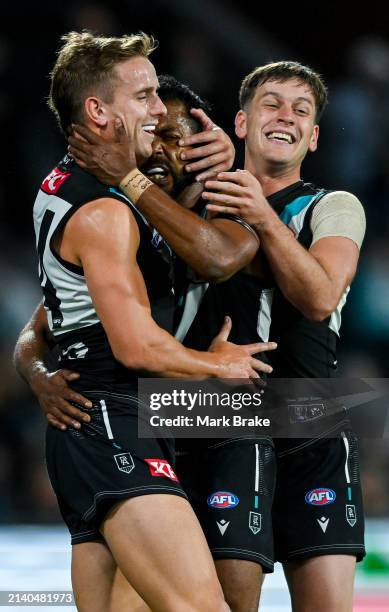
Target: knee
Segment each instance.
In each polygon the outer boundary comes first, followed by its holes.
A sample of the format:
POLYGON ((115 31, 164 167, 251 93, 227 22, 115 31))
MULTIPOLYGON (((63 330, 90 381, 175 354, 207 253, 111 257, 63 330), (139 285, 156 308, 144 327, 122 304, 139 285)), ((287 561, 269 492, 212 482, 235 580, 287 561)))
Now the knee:
POLYGON ((254 584, 248 584, 243 580, 240 585, 234 584, 232 588, 224 582, 222 583, 225 600, 231 612, 257 612, 259 604, 261 589, 261 581, 259 580, 254 584))
POLYGON ((244 593, 240 592, 241 593, 227 594, 225 595, 226 601, 228 608, 231 612, 257 612, 258 610, 259 599, 256 596, 255 601, 251 598, 246 597, 244 593))

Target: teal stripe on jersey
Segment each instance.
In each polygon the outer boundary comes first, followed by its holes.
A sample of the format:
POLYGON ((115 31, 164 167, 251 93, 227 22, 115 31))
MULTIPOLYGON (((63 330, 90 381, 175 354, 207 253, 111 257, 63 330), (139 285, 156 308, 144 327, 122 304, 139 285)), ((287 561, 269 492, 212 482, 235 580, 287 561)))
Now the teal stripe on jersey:
POLYGON ((113 187, 109 187, 109 191, 113 193, 114 193, 122 198, 128 202, 130 202, 129 198, 122 192, 117 189, 113 187))
POLYGON ((287 226, 292 218, 296 216, 312 201, 315 196, 315 194, 309 195, 299 197, 294 200, 285 207, 280 216, 280 218, 287 226))

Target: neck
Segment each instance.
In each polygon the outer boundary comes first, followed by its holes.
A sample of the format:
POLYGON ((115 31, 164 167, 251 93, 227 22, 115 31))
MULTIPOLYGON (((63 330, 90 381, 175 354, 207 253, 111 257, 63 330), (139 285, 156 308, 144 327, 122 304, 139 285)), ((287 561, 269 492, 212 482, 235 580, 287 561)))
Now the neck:
POLYGON ((301 180, 300 172, 301 166, 299 165, 292 168, 268 163, 263 160, 257 160, 253 161, 246 151, 245 164, 245 169, 250 171, 257 179, 261 184, 264 196, 267 197, 301 180))

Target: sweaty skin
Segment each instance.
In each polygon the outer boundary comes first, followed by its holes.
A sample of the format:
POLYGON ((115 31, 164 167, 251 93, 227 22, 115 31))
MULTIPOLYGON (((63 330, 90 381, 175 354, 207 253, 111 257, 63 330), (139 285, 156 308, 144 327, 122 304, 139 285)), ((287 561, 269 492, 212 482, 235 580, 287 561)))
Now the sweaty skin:
MULTIPOLYGON (((170 100, 166 102, 167 114, 161 117, 155 131, 151 157, 142 169, 148 176, 166 192, 181 190, 180 205, 190 208, 198 201, 202 188, 202 183, 193 180, 193 175, 186 172, 181 156, 184 150, 188 156, 189 147, 180 146, 179 141, 200 138, 207 143, 211 137, 208 160, 214 163, 215 148, 224 151, 224 163, 231 163, 233 155, 227 146, 227 136, 220 130, 212 130, 214 126, 202 111, 190 112, 180 100, 170 100), (163 174, 152 172, 156 165, 163 168, 163 174), (207 128, 204 134, 194 132, 201 128, 207 128)), ((89 416, 68 402, 72 392, 65 382, 66 373, 61 369, 52 374, 48 371, 43 359, 43 354, 47 347, 45 335, 48 331, 47 316, 41 304, 22 332, 15 349, 15 363, 20 373, 30 384, 51 424, 65 430, 68 425, 78 428, 83 421, 89 420, 89 416)), ((249 253, 257 249, 257 240, 235 222, 214 219, 211 223, 198 219, 197 215, 190 214, 190 222, 200 223, 201 238, 211 244, 212 250, 199 273, 206 277, 214 276, 219 279, 240 264, 240 258, 250 257, 249 253), (204 232, 204 227, 212 232, 209 237, 204 232), (239 237, 243 237, 243 246, 239 248, 239 237), (224 243, 220 245, 220 237, 224 243)), ((111 146, 115 153, 111 157, 111 164, 116 164, 116 172, 121 176, 128 163, 128 147, 123 151, 122 141, 125 135, 121 120, 111 127, 115 131, 115 141, 111 146)), ((173 230, 167 222, 166 231, 172 235, 176 229, 178 235, 186 227, 187 217, 175 222, 174 215, 181 212, 181 207, 173 205, 173 214, 166 214, 162 206, 160 211, 156 210, 155 214, 160 220, 162 231, 166 219, 173 219, 173 230)), ((199 246, 186 246, 184 238, 177 238, 178 246, 191 255, 199 250, 199 246)), ((80 406, 89 406, 90 401, 78 394, 74 399, 80 406)), ((102 163, 99 154, 105 151, 95 147, 96 164, 102 163)), ((190 239, 199 235, 197 225, 196 230, 190 232, 190 239)), ((70 377, 78 378, 78 373, 71 372, 70 377)))
MULTIPOLYGON (((206 159, 197 163, 215 163, 214 151, 216 143, 225 150, 227 137, 222 130, 211 128, 212 123, 202 110, 197 112, 201 119, 203 131, 191 136, 187 135, 193 130, 193 119, 183 103, 169 101, 169 114, 162 118, 155 131, 156 139, 151 160, 145 167, 145 173, 153 180, 154 175, 165 194, 149 187, 137 201, 137 207, 165 239, 175 253, 193 269, 199 277, 212 282, 219 282, 225 280, 250 262, 258 249, 259 242, 254 233, 234 221, 223 219, 205 220, 187 209, 195 204, 201 190, 196 183, 188 186, 188 179, 181 160, 184 149, 179 144, 182 140, 193 145, 199 142, 201 146, 185 150, 185 155, 207 155, 206 159), (187 186, 182 193, 183 207, 170 197, 171 190, 178 190, 181 186, 187 186), (161 165, 154 166, 156 158, 161 165)), ((115 143, 108 143, 83 126, 74 126, 74 135, 69 138, 69 151, 81 166, 97 177, 102 182, 117 186, 129 171, 128 154, 129 139, 123 128, 117 125, 115 143)), ((226 160, 231 159, 231 153, 226 154, 226 160)))
MULTIPOLYGON (((187 350, 153 321, 145 285, 138 263, 139 229, 131 209, 115 199, 105 197, 87 203, 78 208, 59 232, 54 248, 63 259, 83 268, 87 288, 97 315, 103 326, 115 358, 127 368, 168 376, 215 376, 239 378, 258 377, 256 370, 270 371, 269 367, 253 358, 253 353, 273 347, 263 343, 242 347, 227 342, 231 321, 227 320, 209 352, 187 350)), ((205 612, 220 612, 228 610, 204 535, 188 501, 175 495, 154 494, 153 499, 143 494, 114 504, 98 526, 113 558, 127 580, 143 598, 151 609, 170 610, 201 610, 205 612), (177 568, 172 577, 171 569, 174 562, 177 568), (156 514, 160 519, 156 522, 151 519, 156 514)), ((166 111, 157 93, 158 84, 153 66, 144 56, 118 62, 113 69, 116 73, 115 90, 111 103, 92 94, 84 100, 85 125, 106 142, 112 141, 112 124, 119 117, 129 136, 137 162, 150 155, 155 126, 166 111)), ((107 556, 97 541, 74 544, 72 553, 73 585, 78 608, 86 612, 110 609, 109 601, 112 590, 112 574, 106 576, 107 556), (86 601, 90 591, 90 584, 98 592, 100 601, 86 601)), ((50 431, 52 438, 66 440, 67 434, 50 431)), ((152 186, 148 191, 157 194, 159 188, 152 186)), ((134 163, 134 155, 130 155, 130 168, 134 163)), ((73 37, 89 35, 73 33, 73 37)))

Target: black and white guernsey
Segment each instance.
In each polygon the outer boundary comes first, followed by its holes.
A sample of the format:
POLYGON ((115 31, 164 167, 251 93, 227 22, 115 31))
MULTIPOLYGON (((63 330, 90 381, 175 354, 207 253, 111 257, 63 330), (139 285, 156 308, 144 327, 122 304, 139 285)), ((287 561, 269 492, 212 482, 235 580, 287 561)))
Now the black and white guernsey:
POLYGON ((152 228, 130 200, 115 188, 104 185, 77 165, 72 158, 66 156, 43 181, 34 204, 34 222, 39 263, 39 273, 49 325, 59 347, 60 366, 81 372, 82 388, 105 388, 136 383, 137 373, 124 368, 114 357, 105 332, 95 310, 82 268, 61 258, 53 247, 53 238, 61 232, 72 215, 83 205, 100 198, 112 198, 131 208, 141 233, 137 260, 145 281, 152 309, 153 318, 163 327, 171 330, 173 305, 172 281, 171 277, 172 261, 170 250, 159 234, 152 228))

